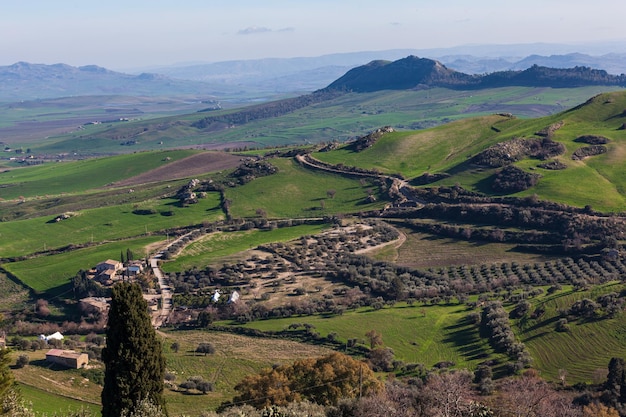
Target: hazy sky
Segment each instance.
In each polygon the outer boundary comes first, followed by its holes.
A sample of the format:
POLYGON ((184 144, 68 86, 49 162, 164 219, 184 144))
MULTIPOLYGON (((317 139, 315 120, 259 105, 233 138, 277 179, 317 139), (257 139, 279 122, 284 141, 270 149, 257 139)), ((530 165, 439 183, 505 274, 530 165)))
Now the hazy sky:
POLYGON ((412 48, 421 49, 475 44, 548 43, 577 43, 604 40, 626 40, 625 6, 622 0, 334 0, 31 0, 0 0, 0 65, 7 65, 20 61, 51 64, 61 62, 73 65, 95 64, 114 69, 120 69, 195 61, 213 62, 226 60, 273 57, 316 56, 330 53, 412 48))

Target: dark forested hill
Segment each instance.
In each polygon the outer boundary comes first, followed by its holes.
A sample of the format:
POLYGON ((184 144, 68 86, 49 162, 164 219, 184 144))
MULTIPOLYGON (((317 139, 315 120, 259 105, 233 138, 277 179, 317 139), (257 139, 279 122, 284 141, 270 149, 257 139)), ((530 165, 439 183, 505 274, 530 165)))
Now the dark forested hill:
POLYGON ((449 69, 438 61, 414 56, 410 56, 393 62, 385 61, 373 61, 366 65, 354 68, 328 86, 332 90, 342 90, 358 92, 369 92, 383 90, 400 90, 435 87, 441 87, 463 89, 479 89, 512 86, 543 87, 577 87, 595 85, 609 85, 622 86, 626 85, 626 75, 611 75, 603 70, 592 69, 587 67, 577 67, 566 69, 547 68, 536 65, 522 71, 506 71, 496 72, 486 75, 471 75, 449 69))

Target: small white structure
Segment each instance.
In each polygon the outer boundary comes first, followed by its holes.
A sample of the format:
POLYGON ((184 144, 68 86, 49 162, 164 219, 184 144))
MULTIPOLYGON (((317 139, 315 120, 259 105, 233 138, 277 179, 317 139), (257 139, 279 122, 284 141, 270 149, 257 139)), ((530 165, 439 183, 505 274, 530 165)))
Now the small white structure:
POLYGON ((217 303, 219 300, 221 295, 219 291, 219 290, 216 289, 212 297, 212 301, 215 303, 217 303))
POLYGON ((65 338, 64 337, 59 331, 47 336, 42 334, 39 337, 40 340, 44 340, 47 342, 51 340, 62 340, 65 338))
POLYGON ((235 303, 239 300, 240 296, 238 292, 237 291, 233 291, 233 292, 230 296, 228 301, 229 305, 231 303, 235 303))

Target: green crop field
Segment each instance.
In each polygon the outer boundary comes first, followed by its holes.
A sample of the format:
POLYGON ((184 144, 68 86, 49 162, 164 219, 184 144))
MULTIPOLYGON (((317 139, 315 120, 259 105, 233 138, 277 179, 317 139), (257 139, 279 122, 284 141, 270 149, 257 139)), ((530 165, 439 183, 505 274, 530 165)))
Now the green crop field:
POLYGON ((148 200, 139 205, 122 205, 79 211, 71 218, 57 222, 50 222, 55 216, 0 223, 0 235, 2 239, 0 250, 5 257, 23 255, 62 247, 71 244, 77 245, 92 242, 104 242, 110 240, 133 237, 166 229, 219 220, 224 215, 219 208, 219 194, 209 193, 208 198, 199 200, 199 203, 185 207, 178 207, 175 199, 148 200), (155 214, 136 214, 132 212, 137 209, 144 210, 153 210, 155 214))
POLYGON ((17 169, 0 172, 0 186, 4 184, 2 188, 2 199, 17 199, 22 197, 47 196, 65 193, 75 193, 100 188, 117 181, 131 177, 156 168, 191 155, 195 152, 188 150, 179 151, 153 152, 118 156, 111 158, 102 158, 77 161, 52 163, 21 169, 17 169))

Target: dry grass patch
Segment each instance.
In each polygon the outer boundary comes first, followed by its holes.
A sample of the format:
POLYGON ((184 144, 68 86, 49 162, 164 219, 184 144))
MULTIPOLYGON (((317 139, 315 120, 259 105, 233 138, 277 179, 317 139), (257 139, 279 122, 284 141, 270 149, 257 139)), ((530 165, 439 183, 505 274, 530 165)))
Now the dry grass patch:
POLYGON ((517 262, 523 264, 527 263, 544 262, 554 258, 547 256, 513 251, 515 245, 474 241, 466 241, 413 232, 407 229, 401 229, 406 236, 406 240, 403 245, 394 251, 385 248, 386 257, 401 265, 416 268, 433 268, 457 265, 475 265, 497 263, 505 263, 517 262))

